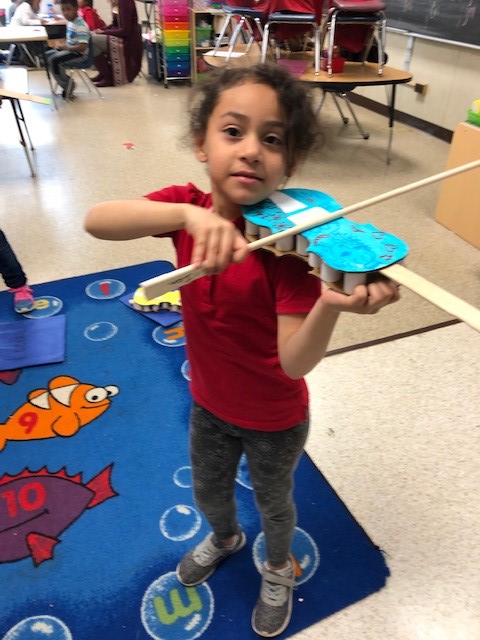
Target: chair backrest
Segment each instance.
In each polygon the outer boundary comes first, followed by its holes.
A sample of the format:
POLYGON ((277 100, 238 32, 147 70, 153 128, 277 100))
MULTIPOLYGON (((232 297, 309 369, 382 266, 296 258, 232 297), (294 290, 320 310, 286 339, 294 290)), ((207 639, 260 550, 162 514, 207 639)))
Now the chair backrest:
POLYGON ((324 0, 270 0, 269 15, 277 13, 288 15, 292 15, 292 24, 272 23, 270 29, 277 40, 285 40, 302 36, 306 33, 312 30, 312 24, 307 22, 306 24, 302 25, 301 21, 294 20, 293 16, 301 16, 302 14, 315 16, 314 21, 317 25, 321 25, 324 0))
POLYGON ((384 11, 387 5, 381 0, 329 0, 329 8, 336 8, 343 12, 368 13, 375 13, 379 11, 384 11))
POLYGON ((93 40, 90 34, 88 45, 88 54, 86 58, 79 59, 77 60, 73 60, 63 65, 67 68, 76 69, 87 69, 93 66, 94 57, 93 48, 93 40))
POLYGON ((322 12, 324 8, 325 0, 270 0, 269 7, 269 13, 278 12, 284 12, 300 14, 304 13, 309 14, 315 14, 317 18, 318 23, 320 23, 322 19, 322 12))
POLYGON ((225 0, 224 4, 231 7, 236 7, 240 8, 253 9, 261 11, 268 11, 271 0, 225 0))
POLYGON ((369 49, 371 45, 371 38, 373 34, 373 26, 381 20, 383 16, 383 11, 386 6, 383 0, 329 0, 329 16, 332 12, 336 12, 335 45, 344 51, 343 56, 349 53, 354 55, 346 58, 355 60, 355 54, 361 54, 366 48, 369 49))
POLYGON ((93 39, 91 35, 89 41, 88 46, 89 44, 88 61, 90 62, 90 66, 93 66, 94 62, 94 50, 93 39))
POLYGON ((94 55, 93 46, 93 39, 91 35, 90 36, 88 43, 88 53, 87 58, 84 64, 85 64, 85 68, 90 68, 93 64, 94 55))

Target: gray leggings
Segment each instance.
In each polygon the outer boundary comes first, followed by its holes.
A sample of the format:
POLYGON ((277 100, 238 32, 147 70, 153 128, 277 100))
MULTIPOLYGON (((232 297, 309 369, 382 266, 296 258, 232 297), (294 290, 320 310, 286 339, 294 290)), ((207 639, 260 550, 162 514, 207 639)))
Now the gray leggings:
POLYGON ((309 423, 308 419, 286 430, 274 432, 245 429, 223 421, 194 402, 190 417, 190 446, 195 502, 206 518, 218 540, 234 536, 238 529, 237 512, 234 491, 238 463, 243 452, 246 456, 257 507, 261 515, 263 529, 265 536, 267 561, 274 566, 282 566, 287 560, 296 522, 296 509, 293 499, 293 474, 303 450, 308 433, 309 423))

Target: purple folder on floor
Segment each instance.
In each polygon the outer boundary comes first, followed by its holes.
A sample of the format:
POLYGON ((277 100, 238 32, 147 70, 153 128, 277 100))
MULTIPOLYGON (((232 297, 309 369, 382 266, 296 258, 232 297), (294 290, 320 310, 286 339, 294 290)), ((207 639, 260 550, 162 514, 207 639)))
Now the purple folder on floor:
POLYGON ((0 371, 16 369, 37 365, 63 362, 65 358, 66 326, 66 315, 58 315, 40 319, 20 319, 16 321, 5 323, 0 323, 0 371))

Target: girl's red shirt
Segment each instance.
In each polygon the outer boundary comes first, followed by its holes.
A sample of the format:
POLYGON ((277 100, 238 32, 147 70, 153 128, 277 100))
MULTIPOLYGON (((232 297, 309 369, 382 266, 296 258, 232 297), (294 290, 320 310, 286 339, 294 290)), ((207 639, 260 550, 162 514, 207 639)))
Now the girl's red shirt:
MULTIPOLYGON (((276 257, 271 252, 260 250, 251 253, 243 263, 229 265, 221 274, 203 277, 181 288, 182 311, 187 343, 187 353, 191 374, 191 393, 196 402, 223 420, 244 428, 268 431, 278 431, 290 428, 305 419, 308 414, 308 391, 304 379, 293 380, 284 373, 280 365, 277 347, 277 315, 282 314, 308 314, 321 292, 321 282, 308 274, 309 268, 306 262, 293 256, 276 257)), ((209 209, 212 205, 211 194, 204 193, 191 184, 184 186, 174 186, 146 195, 150 200, 170 202, 186 202, 209 209)), ((172 239, 176 248, 179 267, 190 265, 193 239, 184 229, 166 235, 172 239)), ((243 231, 244 219, 240 218, 234 222, 243 231)))
POLYGON ((83 7, 85 8, 79 8, 78 13, 85 21, 92 32, 98 29, 103 29, 107 24, 101 19, 96 10, 88 6, 83 7))

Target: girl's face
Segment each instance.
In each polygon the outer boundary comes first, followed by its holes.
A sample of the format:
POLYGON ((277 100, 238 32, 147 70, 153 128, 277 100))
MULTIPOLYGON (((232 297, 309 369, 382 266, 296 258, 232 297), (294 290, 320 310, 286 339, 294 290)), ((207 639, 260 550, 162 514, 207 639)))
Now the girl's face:
POLYGON ((232 219, 241 214, 241 205, 254 204, 268 197, 284 180, 286 173, 286 124, 276 93, 270 86, 249 82, 224 90, 221 94, 217 105, 210 116, 205 137, 196 146, 196 155, 199 160, 208 164, 212 189, 214 210, 225 217, 232 219))

